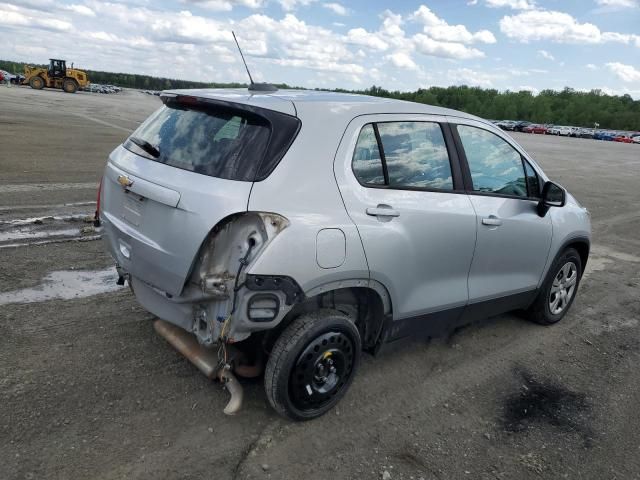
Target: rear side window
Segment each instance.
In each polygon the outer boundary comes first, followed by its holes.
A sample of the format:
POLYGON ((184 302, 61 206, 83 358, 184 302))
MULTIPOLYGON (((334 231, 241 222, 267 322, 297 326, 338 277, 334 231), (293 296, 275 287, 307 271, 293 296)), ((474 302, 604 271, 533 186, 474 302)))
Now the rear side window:
POLYGON ((175 101, 168 102, 144 122, 123 145, 128 149, 151 160, 188 171, 224 179, 244 181, 255 181, 264 179, 275 167, 295 137, 299 127, 299 119, 272 111, 269 119, 250 111, 245 111, 224 106, 199 104, 185 105, 175 101))
POLYGON ((453 190, 451 167, 443 134, 439 124, 432 122, 385 122, 376 124, 367 124, 361 130, 355 150, 352 164, 354 173, 359 182, 366 186, 383 186, 400 189, 453 190))
POLYGON ((379 131, 389 178, 389 186, 400 188, 404 187, 449 190, 453 190, 453 185, 450 162, 443 134, 439 124, 431 122, 389 122, 377 124, 379 131))
POLYGON ((382 162, 374 129, 372 124, 368 124, 363 127, 359 136, 354 154, 352 165, 356 177, 362 184, 369 185, 385 185, 385 180, 382 162))
POLYGON ((527 197, 527 187, 522 159, 520 154, 503 139, 491 132, 480 128, 463 125, 458 125, 457 129, 462 142, 470 171, 474 191, 500 194, 512 196, 527 197))

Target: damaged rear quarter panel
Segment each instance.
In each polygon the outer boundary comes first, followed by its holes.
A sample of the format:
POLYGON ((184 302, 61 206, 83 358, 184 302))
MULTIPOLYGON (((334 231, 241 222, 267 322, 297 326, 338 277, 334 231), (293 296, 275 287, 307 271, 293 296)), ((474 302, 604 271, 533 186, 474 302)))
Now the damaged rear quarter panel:
POLYGON ((297 105, 302 124, 298 137, 281 162, 267 179, 254 184, 249 201, 249 210, 276 212, 289 220, 289 226, 273 240, 266 251, 249 268, 248 273, 267 275, 286 275, 296 280, 304 292, 330 282, 352 279, 369 279, 369 273, 361 241, 355 226, 347 214, 334 176, 333 163, 340 139, 346 127, 343 115, 335 115, 342 120, 327 121, 327 105, 304 104, 297 105), (316 241, 318 232, 326 228, 340 229, 345 235, 345 261, 336 268, 321 268, 316 261, 316 241), (323 108, 323 115, 316 114, 315 108, 323 108))

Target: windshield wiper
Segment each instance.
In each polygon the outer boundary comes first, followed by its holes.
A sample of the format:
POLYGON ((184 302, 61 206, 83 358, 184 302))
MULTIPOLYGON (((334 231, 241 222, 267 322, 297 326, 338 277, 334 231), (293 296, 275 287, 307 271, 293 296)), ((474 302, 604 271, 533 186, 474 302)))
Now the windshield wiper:
POLYGON ((130 137, 129 140, 147 153, 156 158, 160 157, 160 150, 147 141, 143 139, 136 137, 130 137))

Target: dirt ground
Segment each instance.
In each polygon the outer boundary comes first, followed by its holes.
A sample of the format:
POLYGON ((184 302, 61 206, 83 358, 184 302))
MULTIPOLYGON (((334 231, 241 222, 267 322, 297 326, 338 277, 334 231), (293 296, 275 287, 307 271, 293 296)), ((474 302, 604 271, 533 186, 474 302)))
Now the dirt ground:
POLYGON ((535 326, 511 314, 463 329, 446 339, 408 343, 374 358, 366 355, 351 390, 335 410, 315 421, 295 424, 281 419, 268 406, 260 380, 244 382, 246 401, 242 414, 229 418, 221 412, 229 397, 219 384, 210 382, 152 331, 151 315, 140 308, 127 288, 114 289, 111 262, 91 224, 84 218, 94 210, 95 188, 108 153, 159 104, 159 99, 132 90, 114 95, 36 91, 26 88, 0 88, 0 475, 1 479, 377 479, 583 479, 640 479, 640 287, 640 146, 569 138, 513 134, 553 178, 564 185, 592 212, 594 243, 587 272, 572 310, 558 326, 535 326))

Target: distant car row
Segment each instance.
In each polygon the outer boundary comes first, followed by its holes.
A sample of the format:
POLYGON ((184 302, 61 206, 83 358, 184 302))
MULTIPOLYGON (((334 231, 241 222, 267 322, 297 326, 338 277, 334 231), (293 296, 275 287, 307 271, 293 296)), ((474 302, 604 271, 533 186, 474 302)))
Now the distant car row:
POLYGON ((150 90, 144 90, 140 92, 150 95, 158 96, 162 93, 160 91, 150 90))
POLYGON ((83 90, 90 92, 108 94, 121 92, 122 88, 117 86, 111 85, 106 85, 94 83, 90 83, 90 84, 86 86, 83 90))
POLYGON ((9 72, 0 69, 0 73, 5 81, 9 81, 11 84, 15 84, 17 85, 21 83, 24 79, 24 75, 18 74, 13 74, 9 72))
POLYGON ((612 141, 626 143, 633 143, 640 144, 640 132, 600 130, 589 128, 543 124, 536 124, 526 121, 514 121, 510 120, 496 121, 491 121, 502 129, 510 131, 517 131, 525 133, 554 135, 581 138, 589 138, 597 140, 612 141))

